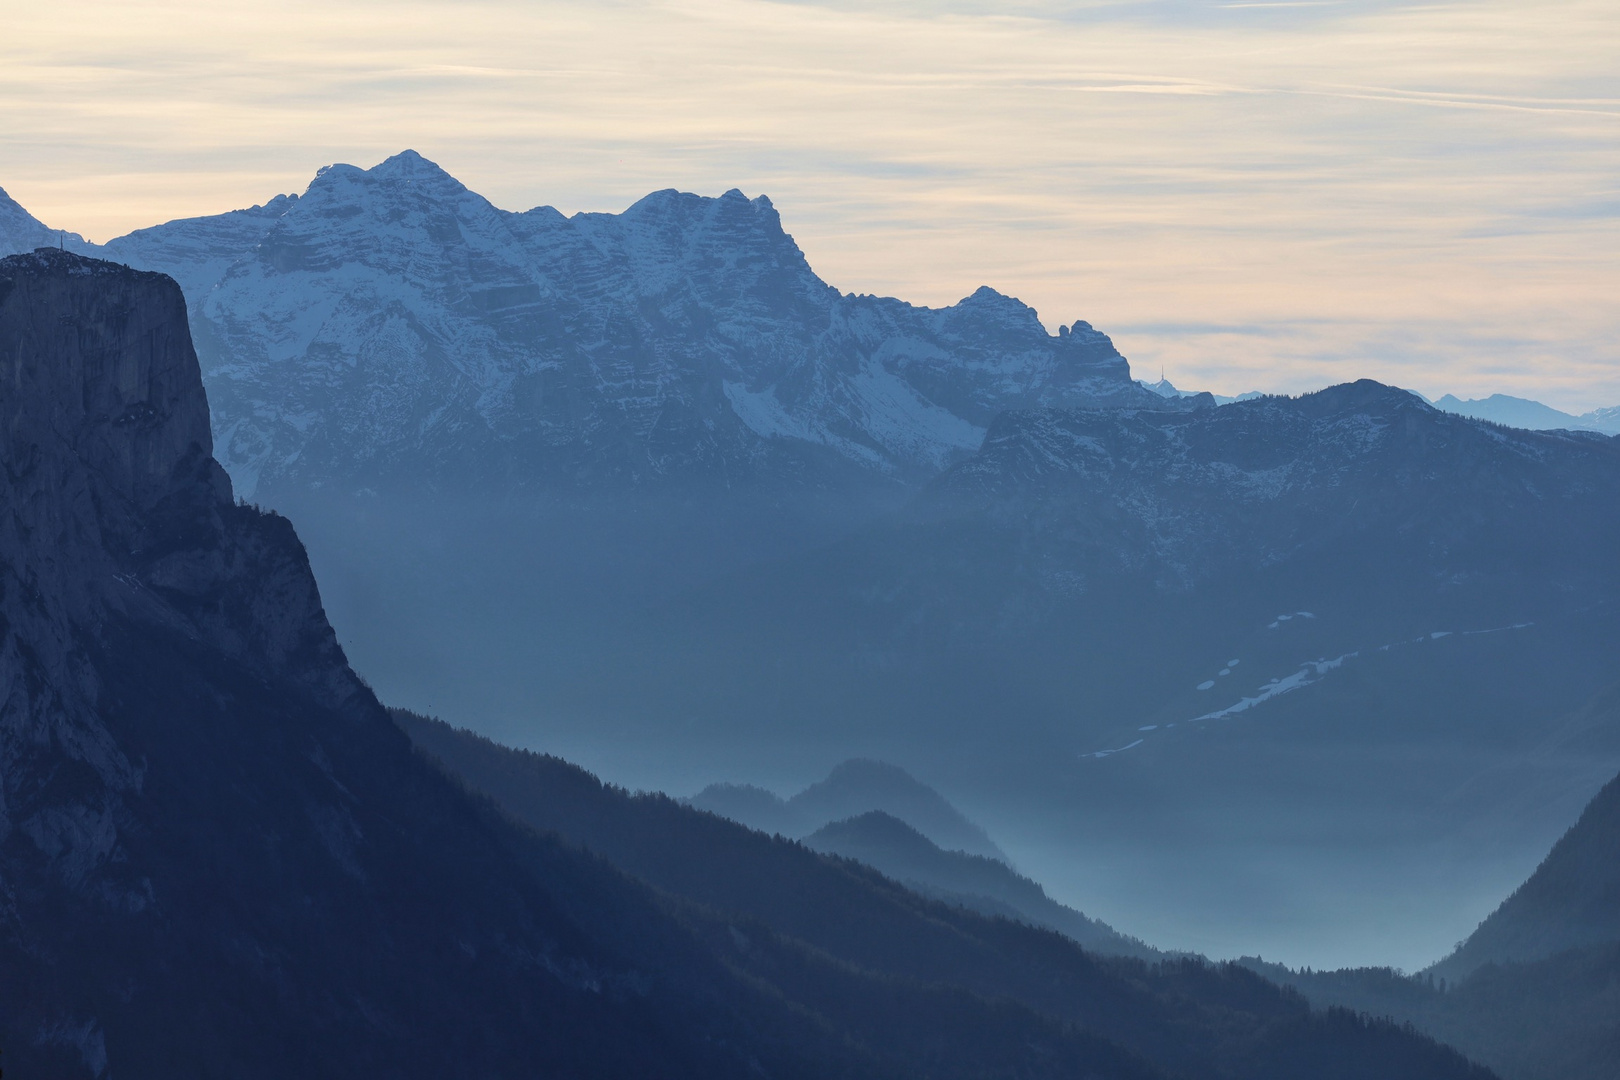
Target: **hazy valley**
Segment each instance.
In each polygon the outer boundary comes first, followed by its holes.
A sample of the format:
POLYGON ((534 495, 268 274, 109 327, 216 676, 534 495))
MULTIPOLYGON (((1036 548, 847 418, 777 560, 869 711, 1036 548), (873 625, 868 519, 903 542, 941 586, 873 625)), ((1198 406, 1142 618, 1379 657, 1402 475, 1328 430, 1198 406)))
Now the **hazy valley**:
POLYGON ((49 230, 0 193, 0 256, 0 289, 7 423, 0 866, 7 963, 29 981, 4 990, 6 1057, 58 1075, 204 1075, 248 1046, 265 1062, 296 1031, 301 1073, 610 1075, 1286 1077, 1613 1077, 1620 730, 1620 446, 1610 409, 1551 419, 1520 400, 1437 401, 1365 379, 1302 395, 1222 399, 1139 382, 1107 334, 1079 319, 1050 334, 1032 309, 987 287, 944 309, 843 292, 817 278, 766 198, 655 192, 618 215, 503 211, 409 151, 368 170, 331 165, 301 193, 221 216, 174 221, 96 245, 49 230), (210 1034, 179 1050, 150 1035, 164 1011, 210 1034))

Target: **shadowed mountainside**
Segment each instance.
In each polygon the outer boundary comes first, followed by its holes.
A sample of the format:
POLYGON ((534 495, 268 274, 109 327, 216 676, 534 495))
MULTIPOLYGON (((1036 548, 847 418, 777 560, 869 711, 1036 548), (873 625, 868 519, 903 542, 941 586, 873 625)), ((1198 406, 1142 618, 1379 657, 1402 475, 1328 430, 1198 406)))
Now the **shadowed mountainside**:
MULTIPOLYGON (((1277 982, 1296 987, 1318 1005, 1336 1005, 1409 1023, 1470 1053, 1511 1080, 1616 1080, 1620 1075, 1620 827, 1620 776, 1602 788, 1533 874, 1449 956, 1414 978, 1384 968, 1320 972, 1296 971, 1250 959, 1243 963, 1277 982)), ((1573 748, 1586 750, 1620 739, 1620 686, 1611 685, 1571 717, 1562 736, 1573 748)))
MULTIPOLYGON (((1573 827, 1560 839, 1532 876, 1517 890, 1452 954, 1433 967, 1434 973, 1456 981, 1487 965, 1539 960, 1567 950, 1597 945, 1620 944, 1620 780, 1617 776, 1594 797, 1573 827)), ((1585 711, 1608 718, 1610 729, 1620 728, 1620 684, 1613 685, 1595 699, 1585 711)))
POLYGON ((999 916, 1058 931, 1092 951, 1105 954, 1133 956, 1151 960, 1162 959, 1163 954, 1049 898, 1039 884, 1014 872, 1003 861, 959 851, 943 850, 909 824, 882 811, 870 811, 848 819, 829 823, 803 839, 806 848, 863 862, 920 894, 988 915, 999 916))

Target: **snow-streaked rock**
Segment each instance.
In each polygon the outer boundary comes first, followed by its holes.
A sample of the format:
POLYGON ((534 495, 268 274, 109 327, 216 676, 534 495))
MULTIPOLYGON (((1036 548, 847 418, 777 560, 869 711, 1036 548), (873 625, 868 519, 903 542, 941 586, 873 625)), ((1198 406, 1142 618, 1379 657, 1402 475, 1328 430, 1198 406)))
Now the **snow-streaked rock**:
MULTIPOLYGON (((403 479, 499 486, 643 485, 669 478, 717 478, 729 485, 764 476, 816 483, 826 466, 903 480, 928 475, 976 450, 991 419, 1007 408, 1115 404, 1146 408, 1178 408, 1136 384, 1108 337, 1081 321, 1053 336, 1022 302, 984 287, 950 309, 928 309, 885 298, 844 294, 817 278, 767 198, 656 191, 620 214, 563 215, 547 206, 516 214, 500 209, 409 150, 367 170, 339 164, 322 169, 305 192, 234 213, 170 222, 111 241, 100 255, 175 276, 186 294, 212 404, 218 453, 245 497, 281 482, 358 488, 403 479)), ((41 241, 40 225, 8 200, 0 209, 0 243, 24 251, 41 241)))

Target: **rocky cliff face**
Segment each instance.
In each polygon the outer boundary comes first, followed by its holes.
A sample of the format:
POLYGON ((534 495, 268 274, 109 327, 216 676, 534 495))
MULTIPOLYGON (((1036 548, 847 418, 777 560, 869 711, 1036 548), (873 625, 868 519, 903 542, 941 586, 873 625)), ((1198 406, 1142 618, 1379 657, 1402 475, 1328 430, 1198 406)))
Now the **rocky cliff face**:
POLYGON ((232 214, 173 222, 114 240, 105 250, 122 261, 172 274, 187 292, 215 410, 222 459, 246 495, 279 483, 371 484, 451 478, 503 485, 644 485, 718 478, 734 485, 765 474, 787 484, 824 482, 827 470, 914 479, 974 451, 992 417, 1003 408, 1104 403, 1171 408, 1130 380, 1128 366, 1107 337, 1082 322, 1050 336, 1027 306, 986 287, 954 307, 933 311, 885 298, 842 294, 816 277, 768 199, 656 192, 619 215, 500 211, 422 157, 407 151, 368 171, 341 164, 322 170, 305 193, 232 214))

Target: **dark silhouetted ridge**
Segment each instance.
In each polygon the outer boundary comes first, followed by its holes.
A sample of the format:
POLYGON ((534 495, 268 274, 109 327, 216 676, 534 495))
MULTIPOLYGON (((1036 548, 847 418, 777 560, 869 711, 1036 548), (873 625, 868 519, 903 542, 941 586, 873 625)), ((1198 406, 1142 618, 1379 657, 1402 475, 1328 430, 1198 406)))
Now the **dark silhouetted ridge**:
POLYGON ((803 839, 807 848, 860 861, 924 895, 990 915, 1010 918, 1063 933, 1089 949, 1100 953, 1158 959, 1162 954, 1138 941, 1118 933, 1109 926, 1052 900, 1039 884, 1012 871, 1002 860, 942 849, 905 822, 882 811, 873 811, 828 824, 803 839))
MULTIPOLYGON (((1457 980, 1485 965, 1539 960, 1574 948, 1620 944, 1620 780, 1617 776, 1596 795, 1570 830, 1560 839, 1534 874, 1482 923, 1456 951, 1433 968, 1435 974, 1457 980)), ((1612 722, 1620 726, 1620 687, 1617 683, 1591 706, 1608 714, 1612 722)))
MULTIPOLYGON (((1322 1075, 1349 1077, 1489 1077, 1452 1051, 1393 1027, 1338 1013, 1312 1014, 1300 999, 1235 966, 1182 958, 1151 966, 1135 959, 1095 957, 1063 935, 929 900, 852 861, 827 858, 783 837, 771 837, 657 794, 630 795, 555 757, 510 749, 432 719, 395 709, 394 718, 421 748, 475 790, 484 792, 518 819, 538 829, 553 831, 663 891, 693 901, 727 921, 745 955, 753 957, 756 935, 770 932, 879 981, 887 1021, 913 1032, 907 987, 936 987, 985 1003, 1011 1025, 1026 1009, 1094 1039, 1105 1039, 1175 1076, 1277 1078, 1322 1075)), ((863 993, 844 1003, 852 1011, 878 1006, 863 993)), ((944 1033, 917 1032, 925 1040, 944 1033)))

